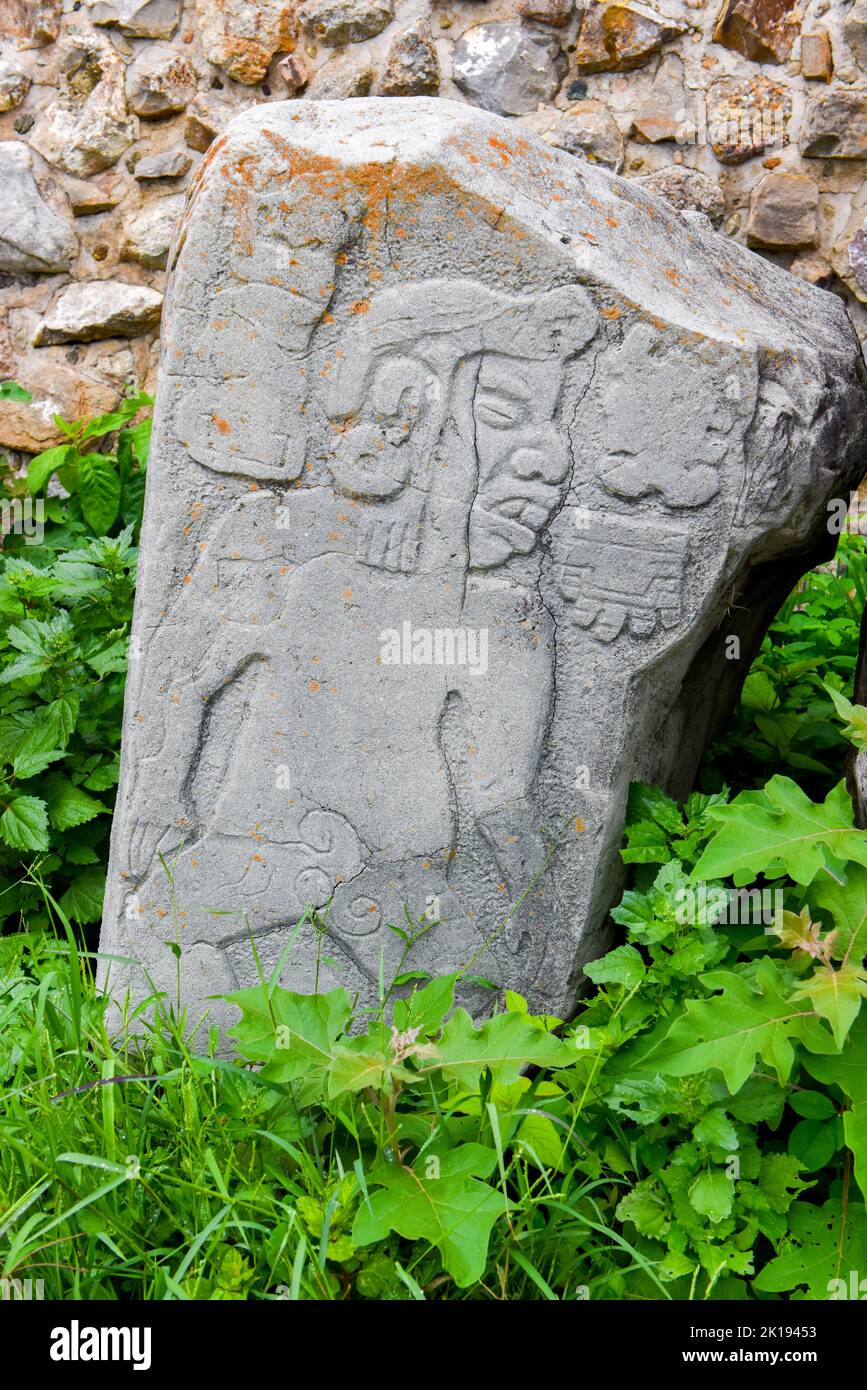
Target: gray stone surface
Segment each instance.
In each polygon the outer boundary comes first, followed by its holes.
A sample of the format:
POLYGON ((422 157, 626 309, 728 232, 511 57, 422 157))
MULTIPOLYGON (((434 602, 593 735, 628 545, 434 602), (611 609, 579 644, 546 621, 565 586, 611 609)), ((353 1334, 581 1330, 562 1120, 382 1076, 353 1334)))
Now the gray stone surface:
POLYGON ((140 211, 125 222, 120 251, 121 260, 136 262, 148 268, 165 268, 170 245, 180 221, 184 203, 184 194, 176 194, 148 204, 140 211))
POLYGON ((86 177, 111 166, 138 136, 138 119, 128 113, 124 85, 124 66, 120 56, 108 40, 92 35, 78 39, 67 39, 58 44, 61 75, 61 95, 42 112, 33 129, 30 142, 48 162, 77 177, 86 177))
POLYGON ((40 346, 69 342, 85 342, 116 337, 131 337, 157 324, 160 319, 163 296, 156 290, 123 282, 105 280, 74 283, 63 290, 46 313, 34 339, 34 346, 40 346))
POLYGON ((84 4, 94 24, 115 26, 123 33, 132 37, 167 39, 172 37, 178 26, 180 14, 180 0, 84 0, 84 4))
POLYGON ((714 227, 719 227, 722 223, 725 211, 725 199, 719 183, 699 171, 682 166, 670 166, 636 178, 632 181, 655 196, 662 197, 679 211, 694 211, 706 215, 714 227))
MULTIPOLYGON (((723 238, 688 225, 666 203, 479 110, 432 99, 274 104, 236 118, 197 181, 171 267, 125 713, 123 751, 101 949, 141 965, 102 964, 101 982, 141 1000, 154 985, 177 1003, 174 940, 179 943, 182 1002, 225 1023, 233 1011, 207 997, 258 981, 247 928, 255 930, 262 966, 296 989, 313 986, 317 949, 309 922, 289 936, 310 905, 328 920, 318 979, 374 997, 381 954, 389 977, 403 947, 387 924, 438 917, 409 963, 423 970, 471 968, 530 997, 531 1007, 565 1014, 579 989, 581 964, 604 948, 606 911, 621 882, 618 849, 629 782, 640 777, 684 794, 706 741, 729 711, 768 621, 799 574, 827 552, 826 503, 861 478, 867 428, 864 363, 843 303, 723 238), (741 640, 741 661, 725 660, 731 635, 741 640)), ((491 995, 463 986, 470 1008, 489 1008, 491 995)))
POLYGON ((68 269, 77 254, 78 244, 76 236, 68 222, 50 209, 41 197, 32 169, 33 159, 27 145, 13 141, 2 141, 0 148, 0 272, 13 273, 61 272, 68 269))
POLYGON ((476 25, 465 31, 455 46, 452 64, 452 78, 458 88, 472 101, 483 109, 505 115, 520 115, 534 112, 543 103, 552 100, 565 74, 566 63, 557 37, 515 23, 494 22, 476 25))
POLYGON ((394 16, 393 0, 304 0, 298 11, 299 20, 311 34, 322 43, 333 46, 363 41, 380 33, 394 16))
POLYGON ((126 70, 125 85, 129 109, 145 119, 162 119, 184 110, 196 94, 196 75, 191 63, 181 54, 168 45, 156 45, 143 49, 126 70))

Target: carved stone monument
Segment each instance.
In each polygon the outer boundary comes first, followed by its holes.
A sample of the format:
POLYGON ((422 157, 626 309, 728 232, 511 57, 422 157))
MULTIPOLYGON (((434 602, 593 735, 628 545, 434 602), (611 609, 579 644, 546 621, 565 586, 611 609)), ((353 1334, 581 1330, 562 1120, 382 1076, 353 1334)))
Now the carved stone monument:
MULTIPOLYGON (((634 186, 529 137, 497 117, 443 100, 395 99, 267 105, 236 118, 199 169, 175 248, 167 303, 102 951, 139 962, 101 969, 115 995, 149 993, 146 976, 175 1003, 179 944, 182 999, 196 1012, 214 995, 258 981, 251 931, 263 966, 295 990, 343 983, 369 1001, 397 966, 404 945, 388 924, 436 920, 407 964, 432 971, 464 967, 526 994, 534 1008, 565 1014, 579 989, 581 964, 603 950, 606 913, 620 881, 618 849, 629 782, 641 778, 685 793, 707 740, 730 709, 768 620, 799 574, 830 550, 825 505, 865 472, 865 367, 842 301, 782 271, 634 186)), ((463 999, 479 1009, 491 998, 468 983, 463 999)))

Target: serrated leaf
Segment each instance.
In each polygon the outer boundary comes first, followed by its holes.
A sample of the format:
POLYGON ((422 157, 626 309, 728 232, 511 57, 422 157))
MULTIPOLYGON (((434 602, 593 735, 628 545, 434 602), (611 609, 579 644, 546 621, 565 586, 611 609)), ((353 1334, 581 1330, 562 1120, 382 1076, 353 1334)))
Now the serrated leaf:
POLYGON ((105 814, 108 808, 82 788, 76 785, 67 777, 60 773, 53 773, 45 780, 44 789, 47 802, 49 820, 53 828, 59 831, 69 830, 86 823, 99 814, 105 814))
POLYGON ((120 480, 113 460, 102 454, 93 453, 80 456, 78 461, 79 473, 79 492, 83 514, 87 523, 98 535, 102 535, 110 529, 117 517, 120 503, 120 480))
POLYGON ((0 837, 10 848, 22 850, 45 851, 49 848, 48 823, 47 807, 41 798, 26 795, 18 797, 9 804, 0 817, 0 837))
POLYGON ((647 972, 640 953, 631 945, 622 945, 610 951, 598 960, 585 964, 584 973, 597 984, 617 984, 629 989, 637 988, 645 977, 647 972))

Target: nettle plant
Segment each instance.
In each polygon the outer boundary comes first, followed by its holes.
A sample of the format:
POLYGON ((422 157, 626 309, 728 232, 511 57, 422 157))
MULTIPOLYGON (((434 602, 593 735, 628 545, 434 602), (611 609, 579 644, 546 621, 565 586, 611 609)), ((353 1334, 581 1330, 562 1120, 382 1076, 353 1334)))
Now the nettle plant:
MULTIPOLYGON (((124 678, 135 581, 136 533, 140 523, 150 430, 149 412, 152 398, 139 391, 126 397, 115 412, 87 421, 54 420, 67 441, 31 459, 26 477, 16 475, 7 463, 0 475, 0 496, 5 501, 35 496, 44 500, 42 535, 6 534, 0 556, 0 920, 23 914, 31 923, 43 917, 46 898, 61 897, 66 915, 82 923, 97 921, 101 913, 110 814, 117 775, 124 678)), ((28 399, 28 393, 11 382, 0 388, 7 398, 28 399)))
POLYGON ((517 1270, 546 1298, 828 1296, 865 1262, 867 1235, 867 1016, 860 1007, 867 990, 867 838, 856 828, 842 783, 820 804, 780 775, 759 792, 692 796, 683 809, 650 786, 633 787, 624 859, 636 866, 635 881, 613 914, 627 940, 586 969, 598 990, 570 1023, 529 1014, 524 999, 507 993, 504 1010, 478 1027, 453 1002, 456 974, 429 981, 402 1000, 384 993, 380 1010, 361 1032, 343 989, 307 996, 288 993, 271 980, 228 997, 243 1011, 233 1037, 261 1080, 284 1090, 280 1135, 292 1165, 305 1166, 304 1146, 328 1155, 332 1179, 295 1206, 323 1271, 351 1287, 377 1245, 409 1289, 434 1288, 442 1270, 462 1289, 481 1281, 497 1289, 517 1270), (685 919, 682 901, 700 885, 719 890, 770 883, 786 904, 768 926, 685 919))

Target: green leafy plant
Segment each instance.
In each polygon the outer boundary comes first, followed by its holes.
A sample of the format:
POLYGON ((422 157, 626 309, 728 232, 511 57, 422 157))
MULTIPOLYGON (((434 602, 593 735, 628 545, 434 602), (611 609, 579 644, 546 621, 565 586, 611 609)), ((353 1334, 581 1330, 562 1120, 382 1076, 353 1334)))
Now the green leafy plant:
POLYGON ((134 538, 140 519, 151 418, 135 419, 152 404, 149 396, 138 392, 126 398, 115 412, 87 422, 55 421, 68 440, 31 460, 26 479, 3 475, 2 497, 36 496, 42 507, 42 534, 7 534, 0 557, 0 920, 47 921, 43 888, 79 923, 95 922, 101 913, 110 816, 117 777, 124 679, 135 582, 136 554, 134 538), (55 475, 58 495, 43 496, 55 475))
POLYGON ((701 787, 715 791, 725 784, 746 787, 761 785, 774 772, 794 774, 813 793, 828 791, 841 776, 847 745, 835 716, 831 690, 842 693, 851 688, 858 653, 860 620, 867 600, 867 538, 857 534, 843 534, 834 563, 809 573, 779 611, 745 680, 738 705, 726 729, 706 755, 701 772, 701 787))

